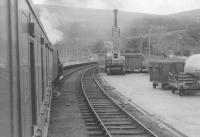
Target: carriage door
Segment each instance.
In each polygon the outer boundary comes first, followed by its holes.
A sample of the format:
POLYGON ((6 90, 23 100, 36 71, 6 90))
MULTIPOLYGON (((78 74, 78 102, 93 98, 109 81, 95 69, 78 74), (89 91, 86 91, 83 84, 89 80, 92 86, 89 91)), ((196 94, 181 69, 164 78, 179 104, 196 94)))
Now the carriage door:
POLYGON ((45 87, 44 82, 44 64, 43 57, 44 59, 43 54, 43 47, 41 47, 41 71, 42 75, 41 73, 42 83, 41 82, 42 86, 42 101, 44 101, 44 91, 45 93, 44 85, 45 87))
POLYGON ((36 87, 35 74, 35 59, 34 46, 34 42, 30 42, 30 69, 31 79, 30 77, 31 83, 31 103, 32 107, 31 105, 32 109, 32 124, 35 125, 37 124, 37 103, 36 105, 37 101, 36 89, 35 85, 36 87))

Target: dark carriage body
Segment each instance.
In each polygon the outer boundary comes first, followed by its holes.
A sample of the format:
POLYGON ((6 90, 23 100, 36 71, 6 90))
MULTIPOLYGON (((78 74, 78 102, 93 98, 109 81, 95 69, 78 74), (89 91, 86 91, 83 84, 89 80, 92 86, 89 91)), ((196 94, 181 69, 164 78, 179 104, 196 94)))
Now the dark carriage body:
POLYGON ((50 110, 49 108, 52 89, 51 83, 58 76, 57 58, 58 58, 56 49, 53 48, 33 7, 33 4, 28 0, 1 0, 0 5, 0 23, 1 21, 0 29, 0 136, 5 137, 32 137, 37 135, 46 136, 45 128, 48 123, 48 118, 50 110))

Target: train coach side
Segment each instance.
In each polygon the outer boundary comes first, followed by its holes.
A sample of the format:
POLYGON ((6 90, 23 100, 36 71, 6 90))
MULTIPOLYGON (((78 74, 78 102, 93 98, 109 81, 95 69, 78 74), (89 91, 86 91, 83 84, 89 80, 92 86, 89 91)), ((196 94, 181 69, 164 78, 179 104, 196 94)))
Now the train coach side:
MULTIPOLYGON (((16 37, 15 35, 11 37, 11 33, 10 26, 12 26, 16 25, 15 21, 12 25, 10 24, 9 24, 11 16, 14 16, 12 15, 8 16, 8 14, 11 10, 11 5, 9 5, 8 0, 1 0, 0 5, 0 23, 1 21, 0 28, 0 132, 1 136, 13 137, 15 133, 16 134, 19 134, 17 128, 14 127, 18 126, 18 114, 17 110, 18 104, 16 104, 11 100, 15 100, 19 98, 17 96, 19 91, 13 90, 17 88, 17 75, 16 70, 11 69, 11 66, 16 67, 17 67, 17 60, 13 57, 15 52, 16 45, 10 43, 12 42, 16 43, 16 37), (12 61, 14 63, 11 63, 11 59, 12 61)), ((15 29, 14 31, 13 29, 13 33, 16 33, 15 29)))
POLYGON ((51 85, 58 73, 57 64, 57 55, 48 38, 38 17, 33 8, 31 1, 27 0, 1 0, 0 5, 0 19, 1 23, 0 28, 0 94, 0 132, 1 136, 10 137, 45 137, 47 132, 48 118, 50 110, 51 85))

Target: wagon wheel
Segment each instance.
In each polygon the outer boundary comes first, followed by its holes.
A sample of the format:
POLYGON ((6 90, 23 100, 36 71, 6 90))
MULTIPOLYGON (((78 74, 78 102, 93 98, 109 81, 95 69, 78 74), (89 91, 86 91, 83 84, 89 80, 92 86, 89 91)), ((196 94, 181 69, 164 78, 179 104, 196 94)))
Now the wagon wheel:
POLYGON ((168 84, 162 84, 162 89, 166 89, 165 90, 169 88, 168 84))
POLYGON ((122 75, 125 75, 125 68, 123 67, 122 66, 121 71, 122 75))
POLYGON ((179 95, 182 96, 183 96, 185 92, 184 91, 183 89, 179 89, 179 95))
POLYGON ((143 68, 141 66, 140 71, 141 74, 143 72, 143 68))
POLYGON ((176 89, 174 88, 171 89, 171 90, 173 94, 175 93, 176 89))
POLYGON ((157 86, 157 85, 154 81, 153 83, 153 88, 156 88, 157 86))
POLYGON ((106 70, 108 76, 109 75, 111 74, 110 69, 111 68, 107 68, 106 70))

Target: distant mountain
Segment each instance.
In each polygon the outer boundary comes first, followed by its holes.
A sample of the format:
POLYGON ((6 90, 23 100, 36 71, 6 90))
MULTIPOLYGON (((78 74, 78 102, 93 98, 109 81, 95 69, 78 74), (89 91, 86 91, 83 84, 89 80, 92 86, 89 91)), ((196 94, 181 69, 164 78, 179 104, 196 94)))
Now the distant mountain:
MULTIPOLYGON (((66 26, 66 24, 71 24, 69 23, 77 22, 82 23, 82 25, 90 24, 89 25, 90 27, 88 28, 93 29, 95 28, 95 31, 100 31, 100 33, 102 33, 102 29, 108 32, 110 32, 113 24, 113 11, 111 10, 88 9, 82 8, 68 7, 62 6, 42 5, 38 5, 37 7, 40 14, 40 15, 43 14, 43 10, 47 10, 54 18, 52 18, 52 20, 56 20, 55 19, 59 21, 61 26, 66 26)), ((157 17, 157 15, 145 14, 139 13, 135 13, 119 11, 119 24, 122 30, 123 29, 127 29, 127 26, 131 25, 135 21, 141 20, 148 17, 157 17)))
POLYGON ((169 15, 171 16, 178 19, 190 20, 191 21, 198 22, 199 24, 200 20, 200 9, 196 9, 194 10, 181 12, 169 15))
MULTIPOLYGON (((198 43, 200 45, 200 40, 199 34, 200 30, 198 28, 200 24, 200 10, 195 10, 191 11, 184 12, 168 15, 160 15, 137 13, 119 11, 119 25, 121 29, 121 33, 122 47, 130 47, 136 43, 138 44, 138 38, 133 38, 136 36, 143 35, 143 42, 147 44, 147 38, 149 31, 151 34, 151 44, 155 51, 163 52, 169 48, 171 48, 178 52, 181 48, 188 49, 187 47, 197 47, 198 43)), ((111 35, 112 28, 113 22, 113 14, 112 10, 104 10, 90 9, 67 7, 63 6, 43 5, 36 5, 38 11, 41 19, 42 19, 44 26, 47 26, 48 32, 53 38, 54 36, 55 43, 61 40, 60 44, 67 45, 68 47, 72 46, 90 46, 94 45, 100 41, 108 40, 112 40, 111 35)))

